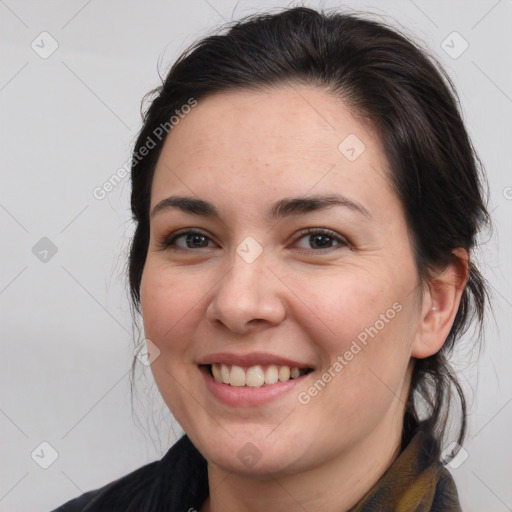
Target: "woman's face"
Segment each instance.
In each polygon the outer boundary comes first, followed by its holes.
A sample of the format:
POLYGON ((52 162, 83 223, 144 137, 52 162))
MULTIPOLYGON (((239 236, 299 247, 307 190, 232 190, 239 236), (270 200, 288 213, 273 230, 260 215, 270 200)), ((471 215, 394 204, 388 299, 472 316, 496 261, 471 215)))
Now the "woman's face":
MULTIPOLYGON (((403 210, 389 183, 385 157, 370 128, 356 119, 341 101, 316 88, 283 86, 270 92, 238 91, 215 95, 200 101, 169 133, 156 168, 151 195, 150 241, 140 289, 145 336, 160 350, 151 367, 159 390, 175 418, 208 461, 232 472, 290 474, 324 464, 336 457, 349 457, 361 449, 378 449, 381 438, 399 440, 420 316, 417 292, 417 273, 403 210), (218 383, 200 363, 213 362, 251 368, 250 385, 241 386, 218 383), (266 376, 268 381, 286 377, 285 361, 314 371, 290 381, 255 387, 266 376), (339 200, 336 204, 313 200, 326 197, 339 200), (166 201, 169 197, 189 197, 190 201, 166 201), (199 200, 211 204, 209 208, 192 203, 199 200), (174 242, 169 234, 181 230, 174 242)), ((245 368, 236 368, 226 376, 239 384, 245 368)))

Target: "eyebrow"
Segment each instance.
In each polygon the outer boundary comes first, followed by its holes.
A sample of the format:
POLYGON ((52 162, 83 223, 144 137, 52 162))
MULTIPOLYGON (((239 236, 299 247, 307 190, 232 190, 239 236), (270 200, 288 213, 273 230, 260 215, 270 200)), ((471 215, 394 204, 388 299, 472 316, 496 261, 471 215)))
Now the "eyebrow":
MULTIPOLYGON (((293 198, 285 198, 274 203, 267 213, 267 217, 272 220, 277 220, 285 217, 304 214, 337 206, 345 207, 362 215, 369 220, 373 220, 369 211, 362 205, 339 194, 331 194, 293 198)), ((177 209, 190 214, 207 217, 220 219, 220 214, 215 205, 210 202, 196 198, 184 196, 171 196, 159 202, 152 210, 151 216, 168 209, 177 209)))

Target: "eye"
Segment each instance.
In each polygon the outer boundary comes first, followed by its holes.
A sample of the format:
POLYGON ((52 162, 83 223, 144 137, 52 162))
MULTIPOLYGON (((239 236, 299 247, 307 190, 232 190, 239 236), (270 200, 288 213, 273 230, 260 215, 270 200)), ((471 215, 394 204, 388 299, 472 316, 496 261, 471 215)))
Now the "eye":
POLYGON ((181 230, 170 234, 163 238, 159 243, 159 244, 162 249, 172 248, 185 249, 183 250, 198 248, 207 248, 209 237, 199 231, 193 230, 181 230), (180 245, 177 241, 183 239, 180 245))
POLYGON ((346 239, 329 230, 314 228, 308 228, 301 231, 297 240, 305 239, 307 247, 300 247, 307 250, 318 249, 323 250, 336 248, 337 246, 346 247, 350 245, 346 239), (337 242, 337 245, 333 246, 333 242, 337 242))

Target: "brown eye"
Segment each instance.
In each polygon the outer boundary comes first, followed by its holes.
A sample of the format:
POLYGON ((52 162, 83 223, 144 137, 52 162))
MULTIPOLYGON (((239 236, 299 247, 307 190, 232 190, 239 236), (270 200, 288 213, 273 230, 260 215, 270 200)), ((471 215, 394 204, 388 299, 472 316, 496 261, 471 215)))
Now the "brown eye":
POLYGON ((332 249, 340 246, 345 247, 349 245, 349 244, 344 238, 329 230, 310 228, 301 232, 301 235, 295 240, 305 239, 307 247, 301 247, 302 249, 311 250, 319 250, 332 249))

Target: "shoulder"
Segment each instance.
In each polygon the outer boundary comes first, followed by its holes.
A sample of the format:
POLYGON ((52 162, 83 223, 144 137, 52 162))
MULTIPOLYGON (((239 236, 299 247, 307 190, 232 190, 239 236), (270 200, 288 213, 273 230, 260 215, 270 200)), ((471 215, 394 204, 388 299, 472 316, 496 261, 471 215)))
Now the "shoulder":
MULTIPOLYGON (((51 512, 112 512, 121 511, 125 512, 142 510, 151 511, 161 510, 163 505, 172 504, 180 507, 186 503, 197 503, 199 507, 208 495, 207 472, 207 463, 185 434, 169 450, 162 459, 143 466, 128 474, 100 488, 89 491, 63 504, 51 512)), ((171 512, 174 508, 166 508, 171 512)), ((189 510, 190 504, 184 509, 189 510)))
POLYGON ((108 497, 112 496, 114 493, 118 494, 123 489, 133 488, 135 485, 141 492, 147 484, 156 473, 159 460, 141 467, 130 473, 100 488, 89 491, 63 504, 51 512, 80 512, 102 510, 97 506, 101 503, 108 497))

